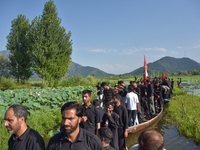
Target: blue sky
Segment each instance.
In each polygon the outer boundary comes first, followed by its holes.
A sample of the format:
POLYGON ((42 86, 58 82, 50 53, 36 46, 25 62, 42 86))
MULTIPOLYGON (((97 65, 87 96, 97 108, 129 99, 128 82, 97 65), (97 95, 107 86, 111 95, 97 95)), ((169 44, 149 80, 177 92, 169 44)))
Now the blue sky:
MULTIPOLYGON (((170 56, 178 58, 188 57, 200 63, 200 0, 172 0, 168 1, 158 0, 103 0, 55 0, 54 2, 58 11, 58 15, 62 20, 61 25, 65 27, 67 31, 71 31, 72 33, 73 48, 72 61, 84 66, 90 66, 98 68, 108 73, 119 74, 127 73, 132 71, 143 65, 144 61, 143 59, 145 54, 148 63, 153 62, 165 56, 170 56)), ((44 7, 44 5, 47 0, 36 0, 32 1, 28 0, 0 0, 0 18, 1 22, 0 27, 0 50, 5 50, 7 41, 6 38, 10 31, 11 25, 11 21, 20 14, 24 14, 30 21, 37 16, 41 15, 44 7)))

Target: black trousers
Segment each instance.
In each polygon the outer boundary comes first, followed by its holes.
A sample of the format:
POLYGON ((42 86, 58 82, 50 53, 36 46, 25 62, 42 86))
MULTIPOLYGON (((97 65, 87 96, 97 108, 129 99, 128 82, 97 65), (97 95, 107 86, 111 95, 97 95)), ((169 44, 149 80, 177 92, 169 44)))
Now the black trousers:
POLYGON ((126 138, 124 136, 124 131, 123 127, 118 127, 118 140, 119 146, 119 150, 126 150, 126 138))

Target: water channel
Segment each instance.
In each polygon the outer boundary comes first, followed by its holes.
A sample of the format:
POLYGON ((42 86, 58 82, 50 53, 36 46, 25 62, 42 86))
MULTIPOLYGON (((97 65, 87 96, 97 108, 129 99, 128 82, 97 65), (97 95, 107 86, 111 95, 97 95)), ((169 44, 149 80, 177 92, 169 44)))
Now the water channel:
MULTIPOLYGON (((179 134, 179 133, 175 127, 175 126, 167 124, 167 122, 165 122, 163 118, 165 117, 166 111, 169 104, 167 102, 164 107, 163 117, 161 119, 155 126, 150 127, 150 129, 153 129, 159 132, 163 136, 165 141, 164 148, 168 150, 200 150, 200 145, 197 144, 192 138, 188 139, 184 136, 179 134)), ((129 136, 127 138, 127 147, 129 148, 133 145, 137 143, 137 140, 142 131, 134 134, 129 134, 129 136)))

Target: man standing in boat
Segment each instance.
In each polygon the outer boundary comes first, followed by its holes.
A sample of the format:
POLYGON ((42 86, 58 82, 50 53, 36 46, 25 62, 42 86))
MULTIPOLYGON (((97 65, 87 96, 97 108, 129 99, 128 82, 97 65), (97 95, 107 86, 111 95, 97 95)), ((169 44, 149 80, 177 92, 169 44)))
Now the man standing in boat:
POLYGON ((118 114, 119 119, 118 132, 118 136, 119 150, 126 150, 126 138, 128 135, 128 119, 127 108, 126 110, 125 106, 121 105, 120 101, 121 99, 121 98, 120 94, 116 94, 115 96, 114 94, 114 99, 115 107, 113 111, 114 112, 118 114))
POLYGON ((148 102, 148 106, 149 110, 148 110, 147 114, 152 113, 150 114, 155 115, 154 99, 153 91, 153 87, 150 80, 148 80, 147 95, 148 102))
POLYGON ((130 126, 131 126, 135 125, 136 121, 136 116, 138 111, 139 113, 139 102, 137 94, 136 94, 133 92, 134 90, 133 86, 129 85, 128 88, 129 93, 127 93, 125 100, 126 107, 128 111, 129 125, 130 126))

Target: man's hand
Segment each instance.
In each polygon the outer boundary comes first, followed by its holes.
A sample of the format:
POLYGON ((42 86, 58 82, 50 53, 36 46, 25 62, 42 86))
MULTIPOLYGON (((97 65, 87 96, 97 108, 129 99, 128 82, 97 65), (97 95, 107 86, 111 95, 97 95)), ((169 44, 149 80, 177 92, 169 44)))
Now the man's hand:
POLYGON ((128 130, 126 129, 124 133, 124 136, 125 138, 128 137, 128 130))
POLYGON ((83 116, 81 120, 81 122, 86 122, 87 120, 87 116, 83 116))

